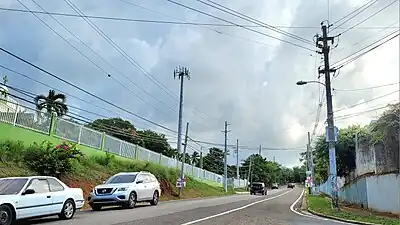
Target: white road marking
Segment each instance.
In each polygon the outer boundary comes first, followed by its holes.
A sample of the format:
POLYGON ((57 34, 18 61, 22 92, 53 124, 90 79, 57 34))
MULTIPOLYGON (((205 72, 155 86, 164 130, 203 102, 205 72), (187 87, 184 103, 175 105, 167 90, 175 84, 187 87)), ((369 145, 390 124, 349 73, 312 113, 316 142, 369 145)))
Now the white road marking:
POLYGON ((295 205, 301 200, 304 194, 304 190, 300 195, 298 199, 290 206, 290 210, 300 216, 307 217, 309 218, 321 220, 334 222, 342 224, 351 225, 353 225, 353 223, 348 223, 331 219, 321 217, 313 215, 309 215, 299 212, 298 211, 294 209, 295 205))
POLYGON ((232 213, 237 211, 242 210, 251 206, 268 201, 280 197, 289 193, 295 189, 292 189, 276 196, 273 196, 273 197, 261 200, 245 205, 241 207, 230 210, 217 214, 199 219, 185 223, 181 224, 182 225, 189 225, 193 224, 207 220, 217 217, 232 213))

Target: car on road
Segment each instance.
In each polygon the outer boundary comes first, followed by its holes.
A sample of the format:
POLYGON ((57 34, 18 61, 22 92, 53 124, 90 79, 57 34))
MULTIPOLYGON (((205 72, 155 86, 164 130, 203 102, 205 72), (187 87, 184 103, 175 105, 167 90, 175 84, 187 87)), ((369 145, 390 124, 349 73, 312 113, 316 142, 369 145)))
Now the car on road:
POLYGON ((292 188, 292 190, 295 186, 296 185, 292 183, 288 183, 287 186, 287 188, 292 188))
POLYGON ((256 195, 257 193, 261 193, 263 195, 267 195, 267 189, 264 183, 262 182, 253 182, 250 187, 250 194, 253 195, 253 194, 256 195))
POLYGON ((129 209, 134 208, 137 202, 148 202, 152 205, 157 205, 161 194, 161 189, 160 184, 157 179, 152 173, 144 171, 139 172, 122 172, 112 176, 102 184, 95 187, 91 192, 88 198, 89 204, 94 211, 99 211, 104 206, 121 206, 124 208, 129 209))
POLYGON ((271 187, 271 189, 278 189, 279 187, 278 183, 273 183, 271 187))
POLYGON ((12 225, 16 220, 33 218, 57 215, 61 219, 67 220, 72 219, 77 209, 81 209, 84 204, 83 190, 79 188, 71 188, 55 177, 43 176, 32 176, 30 177, 16 177, 0 178, 0 225, 12 225))

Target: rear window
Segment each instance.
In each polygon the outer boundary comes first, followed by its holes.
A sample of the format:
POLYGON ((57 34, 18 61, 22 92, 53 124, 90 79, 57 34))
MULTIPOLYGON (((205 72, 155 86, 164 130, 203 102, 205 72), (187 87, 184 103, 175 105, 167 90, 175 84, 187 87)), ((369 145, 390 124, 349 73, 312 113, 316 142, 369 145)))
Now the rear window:
POLYGON ((262 184, 258 183, 254 184, 251 185, 254 187, 262 187, 262 184))

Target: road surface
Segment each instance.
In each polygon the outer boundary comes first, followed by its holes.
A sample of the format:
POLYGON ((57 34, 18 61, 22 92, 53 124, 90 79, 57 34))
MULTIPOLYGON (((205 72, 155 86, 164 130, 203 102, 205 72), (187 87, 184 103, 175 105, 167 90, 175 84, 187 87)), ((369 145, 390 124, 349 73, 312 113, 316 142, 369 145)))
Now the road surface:
POLYGON ((68 221, 60 221, 54 218, 39 219, 21 223, 22 224, 55 225, 143 225, 188 225, 192 224, 201 225, 256 225, 260 224, 267 225, 337 225, 341 223, 309 216, 303 216, 290 210, 291 207, 301 194, 303 189, 300 188, 290 189, 282 189, 269 191, 267 196, 254 196, 247 194, 238 195, 215 198, 190 200, 164 202, 154 207, 147 204, 138 204, 136 208, 125 210, 116 208, 108 209, 98 212, 89 211, 77 213, 73 219, 68 221))

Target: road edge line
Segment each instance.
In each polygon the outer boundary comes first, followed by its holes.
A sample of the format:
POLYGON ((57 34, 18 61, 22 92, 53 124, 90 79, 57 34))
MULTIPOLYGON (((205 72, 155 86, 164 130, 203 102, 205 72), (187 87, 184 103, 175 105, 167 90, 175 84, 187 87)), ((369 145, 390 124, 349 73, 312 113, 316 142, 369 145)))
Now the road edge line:
POLYGON ((261 203, 278 198, 287 194, 293 191, 295 189, 292 189, 281 194, 265 199, 250 203, 250 204, 245 205, 238 208, 233 209, 220 213, 210 216, 201 218, 199 219, 184 223, 180 224, 183 225, 189 225, 193 224, 207 220, 218 217, 228 214, 245 209, 251 206, 261 203))

